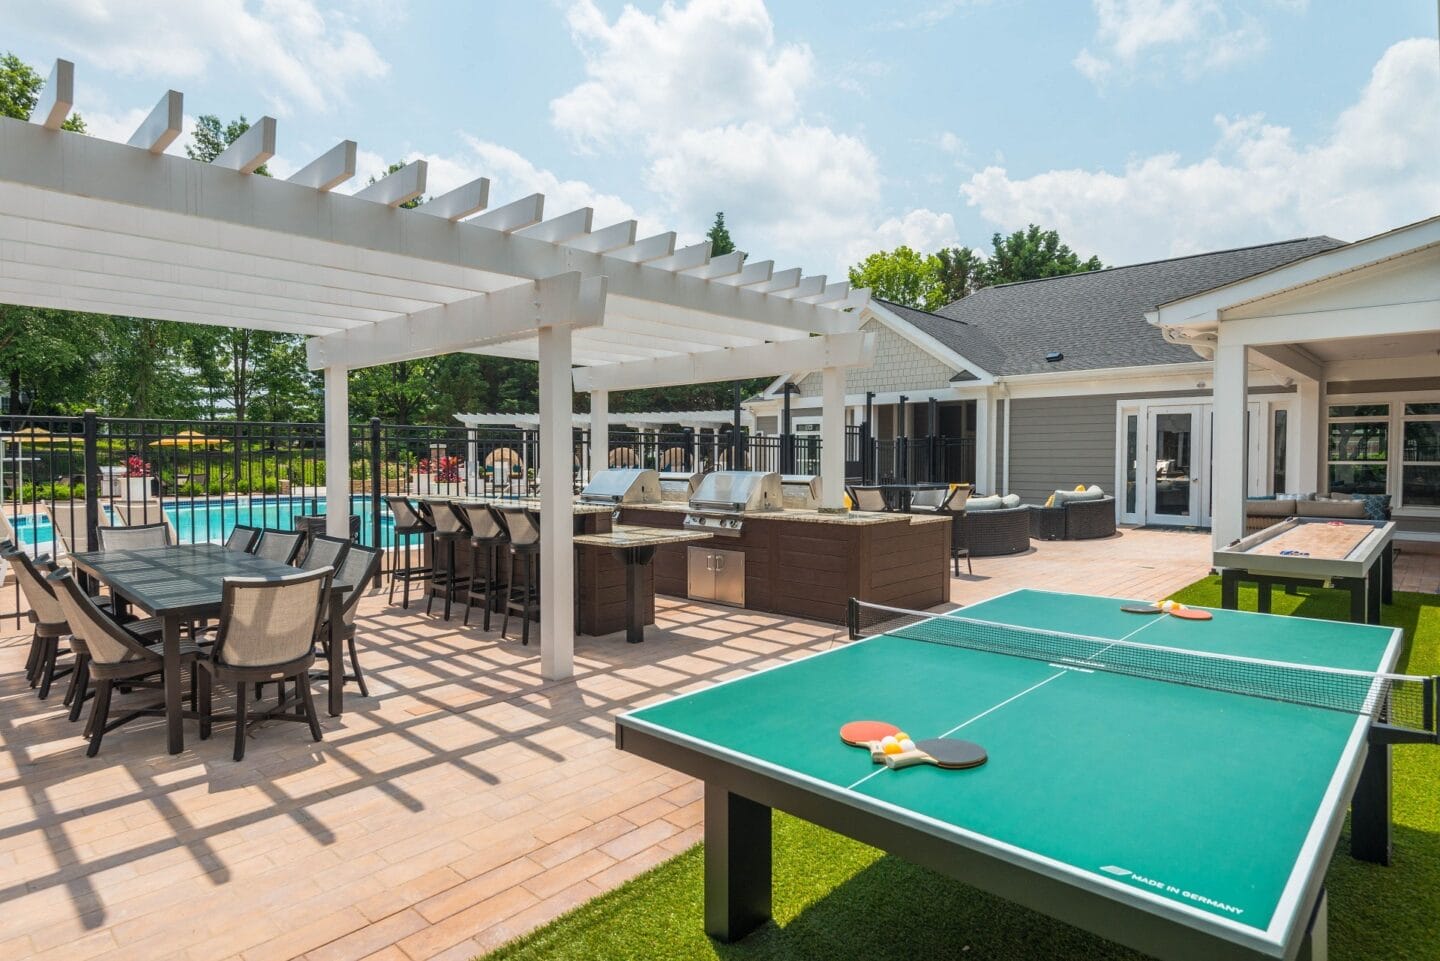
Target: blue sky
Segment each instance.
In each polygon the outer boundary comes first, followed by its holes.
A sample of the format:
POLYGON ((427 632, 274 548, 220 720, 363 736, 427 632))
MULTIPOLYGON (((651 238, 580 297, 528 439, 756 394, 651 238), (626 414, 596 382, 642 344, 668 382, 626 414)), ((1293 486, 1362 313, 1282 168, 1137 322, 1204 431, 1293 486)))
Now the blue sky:
POLYGON ((1253 0, 990 0, 918 0, 908 3, 727 0, 624 4, 601 0, 519 3, 445 3, 438 0, 193 0, 166 4, 136 0, 0 0, 1 44, 44 70, 57 55, 76 61, 79 108, 97 135, 123 141, 167 86, 184 91, 186 114, 276 115, 280 122, 275 173, 285 176, 343 137, 360 142, 362 177, 391 159, 428 159, 433 193, 485 174, 497 203, 543 190, 550 215, 593 204, 597 226, 629 217, 694 241, 723 208, 738 243, 751 254, 834 275, 866 252, 904 242, 928 250, 944 244, 986 245, 990 233, 1036 222, 1057 227, 1072 246, 1115 264, 1323 232, 1349 240, 1440 212, 1440 57, 1435 0, 1253 0))

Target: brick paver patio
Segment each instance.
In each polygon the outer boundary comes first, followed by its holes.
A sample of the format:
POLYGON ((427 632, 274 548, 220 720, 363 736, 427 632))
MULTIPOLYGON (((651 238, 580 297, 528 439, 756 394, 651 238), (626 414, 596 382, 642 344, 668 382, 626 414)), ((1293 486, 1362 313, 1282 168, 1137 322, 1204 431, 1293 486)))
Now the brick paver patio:
MULTIPOLYGON (((537 651, 510 640, 386 605, 380 594, 361 604, 360 633, 373 696, 348 696, 349 714, 325 721, 326 741, 313 745, 301 725, 271 724, 256 732, 244 763, 232 763, 227 728, 205 743, 189 724, 185 754, 168 757, 159 728, 135 723, 108 736, 98 759, 85 759, 78 727, 65 720, 57 696, 40 703, 22 681, 26 636, 0 639, 0 949, 0 958, 84 959, 391 959, 468 958, 515 937, 686 848, 700 838, 700 784, 614 749, 612 714, 655 698, 823 649, 844 639, 833 627, 664 598, 645 645, 626 645, 621 636, 579 639, 574 681, 550 684, 539 677, 537 651)), ((1041 544, 1029 555, 975 561, 975 574, 954 581, 954 600, 964 603, 1020 586, 1157 598, 1202 576, 1209 567, 1207 534, 1135 530, 1105 541, 1041 544)))

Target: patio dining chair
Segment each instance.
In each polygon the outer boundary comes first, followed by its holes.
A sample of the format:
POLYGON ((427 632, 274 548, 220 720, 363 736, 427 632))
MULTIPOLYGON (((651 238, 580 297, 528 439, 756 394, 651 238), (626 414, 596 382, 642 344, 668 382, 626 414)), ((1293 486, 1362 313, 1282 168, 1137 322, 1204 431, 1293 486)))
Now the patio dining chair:
POLYGON ((292 565, 302 546, 305 536, 303 532, 264 528, 261 532, 260 538, 250 552, 254 555, 281 564, 292 565))
POLYGON ((880 487, 855 485, 850 488, 850 493, 853 509, 868 512, 883 512, 889 510, 889 505, 884 492, 880 487))
MULTIPOLYGON (((113 720, 109 716, 115 687, 126 689, 163 689, 164 659, 160 647, 147 644, 146 640, 107 616, 81 588, 67 570, 56 570, 45 579, 74 634, 74 639, 85 651, 87 673, 95 682, 94 704, 86 731, 89 741, 86 753, 89 758, 97 756, 104 734, 141 716, 165 716, 164 701, 131 710, 113 720)), ((182 668, 188 665, 191 671, 191 714, 195 713, 197 692, 194 665, 199 654, 194 644, 182 643, 179 651, 182 668)), ((76 719, 86 694, 83 689, 76 691, 70 719, 76 719)))
MULTIPOLYGON (((38 688, 38 698, 47 699, 54 680, 69 674, 73 667, 59 667, 59 658, 72 651, 60 647, 61 640, 72 633, 63 610, 56 599, 53 591, 44 579, 49 570, 42 572, 34 561, 23 551, 13 549, 2 555, 14 573, 21 592, 30 608, 29 617, 33 625, 31 646, 27 658, 27 679, 31 688, 38 688)), ((41 557, 37 564, 47 564, 48 558, 41 557)))
POLYGON ((226 550, 246 553, 250 553, 258 541, 261 534, 260 528, 244 525, 236 525, 227 537, 223 545, 226 550))
POLYGON ((391 557, 389 603, 393 604, 395 585, 397 581, 403 583, 402 608, 408 609, 411 581, 429 581, 432 571, 424 560, 424 540, 434 532, 434 525, 422 515, 414 503, 406 496, 387 496, 385 500, 394 520, 393 530, 396 548, 403 545, 404 555, 403 564, 397 564, 398 557, 391 557), (412 561, 413 536, 421 535, 421 557, 419 563, 412 561))
POLYGON ((309 545, 304 557, 295 563, 302 570, 311 571, 328 568, 334 571, 338 570, 352 545, 348 539, 338 538, 327 535, 314 535, 308 539, 309 545))
POLYGON ((215 721, 235 720, 234 761, 244 758, 247 734, 253 725, 265 720, 305 721, 315 742, 323 739, 310 688, 310 669, 314 662, 315 645, 329 597, 332 573, 328 568, 275 578, 227 578, 224 582, 219 628, 210 657, 199 661, 200 738, 208 739, 215 721), (248 706, 247 685, 279 681, 281 695, 275 708, 252 714, 248 706), (235 712, 224 716, 213 714, 213 687, 216 680, 232 685, 235 693, 235 712), (284 694, 287 680, 294 680, 296 695, 292 700, 284 694))
MULTIPOLYGON (((355 545, 345 556, 334 577, 333 585, 344 588, 341 604, 341 623, 334 639, 335 643, 342 641, 346 644, 353 674, 344 674, 342 682, 355 682, 362 696, 369 697, 368 688, 358 658, 356 643, 355 613, 364 592, 378 577, 381 560, 380 551, 355 545)), ((327 619, 319 634, 323 651, 328 656, 331 642, 327 619)))
POLYGON ((155 523, 138 526, 120 527, 103 527, 98 530, 100 551, 114 551, 137 550, 172 546, 170 531, 167 523, 155 523))

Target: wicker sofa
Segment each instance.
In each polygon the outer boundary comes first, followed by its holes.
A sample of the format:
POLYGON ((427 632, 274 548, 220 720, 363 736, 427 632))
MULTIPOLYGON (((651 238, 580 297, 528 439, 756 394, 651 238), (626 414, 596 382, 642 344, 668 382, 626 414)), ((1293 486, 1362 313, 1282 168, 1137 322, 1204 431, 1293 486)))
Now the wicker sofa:
POLYGON ((1030 548, 1030 529, 1029 508, 1023 505, 1017 507, 985 510, 967 510, 963 518, 962 526, 965 545, 972 557, 997 556, 1024 552, 1030 548))
MULTIPOLYGON (((1291 517, 1318 517, 1338 519, 1366 519, 1371 517, 1364 502, 1358 499, 1346 499, 1346 495, 1335 495, 1326 498, 1308 497, 1304 499, 1271 499, 1251 498, 1246 501, 1245 533, 1249 534, 1266 528, 1291 517)), ((1387 497, 1383 512, 1385 519, 1390 519, 1391 515, 1387 497)))
POLYGON ((1116 530, 1114 497, 1108 496, 1092 500, 1072 501, 1056 507, 1030 506, 1029 526, 1031 537, 1043 540, 1071 540, 1101 538, 1114 535, 1116 530))

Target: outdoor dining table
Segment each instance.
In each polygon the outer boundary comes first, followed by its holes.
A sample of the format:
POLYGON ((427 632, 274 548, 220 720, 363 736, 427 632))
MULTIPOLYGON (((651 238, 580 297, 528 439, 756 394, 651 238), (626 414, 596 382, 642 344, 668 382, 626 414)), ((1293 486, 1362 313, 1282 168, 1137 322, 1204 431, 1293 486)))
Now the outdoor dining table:
POLYGON ((915 483, 882 483, 875 485, 870 485, 880 489, 886 498, 890 510, 894 511, 905 512, 909 510, 913 495, 916 491, 948 490, 950 484, 938 482, 917 482, 915 483))
MULTIPOLYGON (((213 544, 196 544, 135 550, 86 552, 71 555, 76 568, 109 586, 112 593, 163 622, 164 699, 169 753, 177 754, 184 750, 180 656, 181 628, 184 623, 219 618, 223 596, 223 580, 232 577, 277 579, 297 573, 293 567, 213 544)), ((328 644, 329 716, 341 716, 343 701, 343 672, 342 647, 332 635, 328 644)), ((343 587, 333 587, 331 592, 329 621, 332 631, 341 619, 343 587)))

